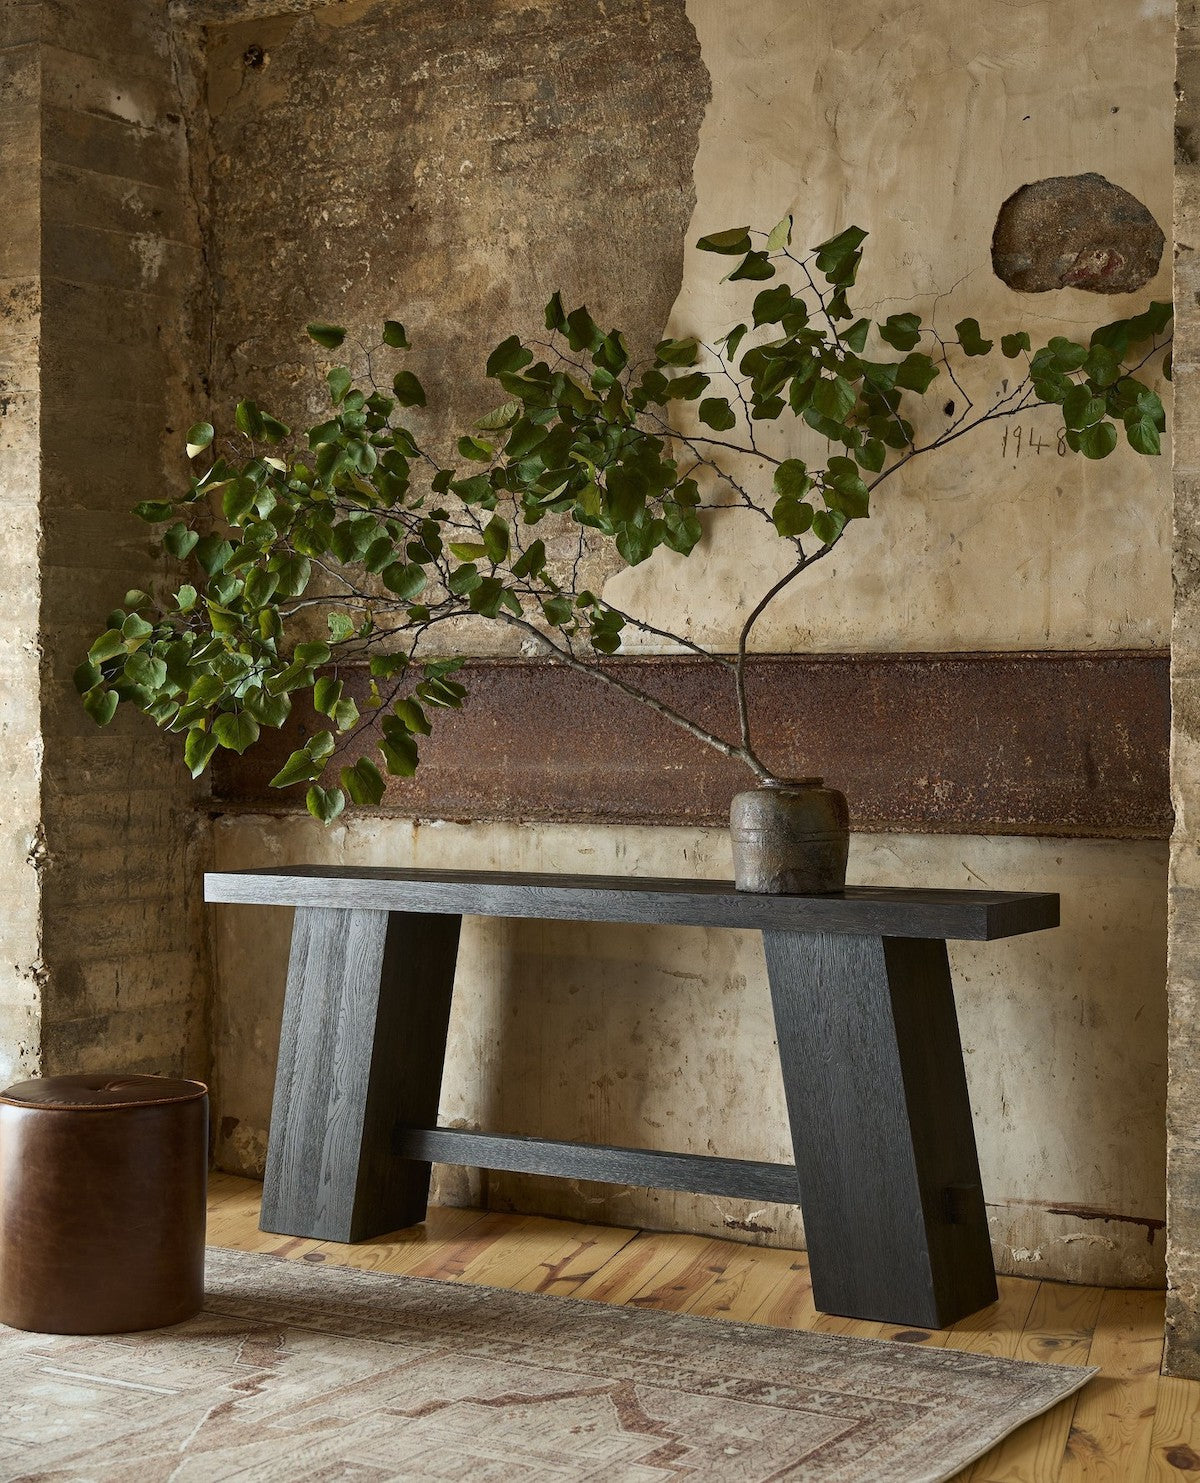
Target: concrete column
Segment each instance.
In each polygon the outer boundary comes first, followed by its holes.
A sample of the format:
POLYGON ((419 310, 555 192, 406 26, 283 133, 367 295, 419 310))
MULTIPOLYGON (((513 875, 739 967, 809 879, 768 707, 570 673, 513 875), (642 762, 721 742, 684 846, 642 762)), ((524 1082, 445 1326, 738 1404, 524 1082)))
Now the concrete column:
POLYGON ((1174 202, 1175 260, 1174 572, 1175 586, 1172 650, 1173 731, 1172 782, 1176 819, 1171 861, 1169 903, 1168 1264, 1166 1371, 1200 1379, 1200 354, 1200 58, 1200 9, 1193 0, 1178 0, 1176 163, 1174 202))

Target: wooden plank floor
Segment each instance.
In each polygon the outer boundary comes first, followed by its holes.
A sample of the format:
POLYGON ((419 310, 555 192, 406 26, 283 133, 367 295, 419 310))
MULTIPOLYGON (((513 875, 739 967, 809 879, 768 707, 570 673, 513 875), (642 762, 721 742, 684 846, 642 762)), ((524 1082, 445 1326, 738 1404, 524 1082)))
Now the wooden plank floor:
POLYGON ((1159 1376, 1163 1337, 1163 1294, 1155 1292, 1108 1290, 1001 1277, 999 1302, 945 1331, 929 1332, 818 1315, 813 1306, 805 1254, 695 1236, 657 1233, 468 1209, 433 1209, 425 1225, 352 1246, 271 1235, 257 1230, 261 1185, 217 1173, 210 1178, 209 1244, 270 1253, 302 1261, 340 1263, 370 1269, 795 1328, 932 1345, 1023 1359, 1099 1365, 1103 1372, 1079 1394, 1024 1427, 958 1477, 965 1483, 1200 1483, 1200 1383, 1159 1376))

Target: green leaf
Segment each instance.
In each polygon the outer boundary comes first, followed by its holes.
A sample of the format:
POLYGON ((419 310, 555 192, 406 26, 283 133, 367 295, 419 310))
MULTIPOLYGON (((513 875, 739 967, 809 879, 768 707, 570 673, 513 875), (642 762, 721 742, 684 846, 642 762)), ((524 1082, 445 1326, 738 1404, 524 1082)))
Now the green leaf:
POLYGON ((313 690, 313 705, 318 712, 327 715, 331 714, 336 704, 341 698, 344 686, 341 680, 327 676, 323 676, 316 681, 313 690))
POLYGON ((1106 411, 1105 399, 1093 397, 1087 385, 1075 385, 1065 398, 1062 404, 1065 424, 1068 429, 1082 429, 1100 421, 1106 411))
POLYGON ((846 524, 846 517, 838 511, 824 510, 816 512, 813 521, 813 532, 821 542, 823 546, 828 545, 838 537, 846 524))
POLYGON ((896 385, 922 395, 939 375, 939 369, 928 356, 918 353, 908 354, 897 370, 896 385))
POLYGON ((384 760, 388 773, 393 776, 410 777, 415 773, 419 760, 419 756, 417 744, 410 735, 397 733, 377 743, 384 760))
POLYGON ((512 572, 515 577, 537 576, 544 570, 546 558, 546 549, 543 540, 537 539, 530 544, 525 551, 512 566, 512 572))
POLYGON ((184 752, 184 760, 193 778, 197 778, 205 771, 211 758, 217 749, 218 743, 216 736, 197 727, 189 730, 185 739, 184 752))
POLYGON ((837 422, 844 421, 854 407, 857 400, 857 394, 853 386, 841 375, 836 374, 830 378, 822 377, 815 387, 813 393, 813 403, 819 412, 837 422))
POLYGON ((544 322, 547 330, 554 332, 565 333, 567 328, 566 315, 560 291, 556 291, 546 306, 544 322))
POLYGON ((262 413, 253 401, 243 400, 238 403, 235 409, 235 424, 239 431, 254 439, 261 439, 266 431, 262 413))
POLYGON ((211 423, 201 422, 192 426, 187 432, 185 449, 188 459, 193 458, 210 446, 215 435, 215 431, 211 423))
POLYGON ((76 690, 81 696, 102 682, 102 675, 99 666, 91 660, 85 660, 73 671, 73 682, 76 690))
POLYGON ((751 244, 748 226, 723 230, 700 238, 695 245, 700 250, 725 255, 739 255, 749 251, 751 244))
MULTIPOLYGON (((421 706, 412 698, 403 698, 394 704, 394 714, 405 730, 411 733, 427 735, 431 734, 432 728, 421 706)), ((384 719, 385 735, 390 735, 387 724, 388 718, 384 719)))
POLYGON ((94 664, 98 665, 126 651, 124 636, 120 629, 109 628, 95 640, 88 651, 88 659, 94 664))
POLYGON ((167 676, 165 661, 140 652, 135 652, 128 657, 124 669, 124 677, 128 682, 153 691, 159 690, 165 683, 167 676))
POLYGON ((83 705, 85 710, 98 725, 105 726, 111 721, 118 707, 119 697, 113 692, 96 685, 83 696, 83 705))
POLYGON ((127 649, 133 650, 147 641, 153 633, 153 625, 134 614, 129 614, 121 625, 121 630, 127 649))
POLYGON ((189 528, 182 522, 178 522, 165 532, 162 539, 164 547, 170 554, 180 560, 184 560, 197 545, 199 538, 198 534, 189 528))
POLYGON ((376 806, 383 800, 386 785, 383 778, 372 761, 365 757, 360 759, 351 767, 343 768, 340 775, 342 786, 356 805, 376 806))
POLYGON ((767 250, 771 252, 779 251, 791 244, 792 238, 793 217, 789 212, 772 230, 768 236, 767 243, 767 250))
POLYGON ((195 608, 199 595, 197 590, 192 584, 183 584, 175 595, 176 604, 180 612, 189 613, 195 608))
POLYGON ((426 403, 426 394, 418 378, 410 371, 402 371, 393 378, 393 390, 397 400, 403 407, 419 406, 424 407, 426 403))
POLYGON ((173 504, 166 501, 142 501, 135 505, 132 512, 138 518, 147 523, 161 523, 174 518, 176 512, 173 504))
POLYGON ((339 348, 346 338, 346 330, 341 327, 323 323, 312 323, 307 326, 307 332, 310 338, 325 348, 330 349, 339 348))
POLYGON ((487 463, 491 461, 495 452, 493 445, 481 439, 471 436, 463 436, 458 439, 457 446, 460 456, 475 461, 487 463))
POLYGON ((1143 416, 1126 422, 1128 442, 1138 453, 1146 455, 1158 455, 1161 451, 1161 442, 1159 430, 1150 417, 1143 416))
POLYGON ((813 523, 814 513, 812 506, 789 496, 784 496, 776 501, 772 511, 772 519, 779 534, 784 537, 792 537, 802 535, 810 529, 813 523))
POLYGON ((913 312, 890 315, 878 328, 880 337, 894 348, 902 352, 912 351, 920 341, 921 318, 913 312))
POLYGON ((270 781, 269 786, 275 788, 291 786, 297 783, 313 781, 323 771, 324 761, 315 759, 304 748, 292 752, 284 766, 270 781))
POLYGON ((345 796, 340 788, 327 790, 315 783, 309 789, 306 796, 306 806, 311 815, 327 825, 333 822, 341 813, 345 806, 345 796))
POLYGON ((988 354, 993 348, 994 340, 983 339, 977 318, 965 318, 956 324, 955 331, 964 352, 969 358, 988 354))
POLYGON ((773 478, 773 487, 776 493, 785 498, 799 500, 812 486, 812 481, 808 474, 806 465, 802 460, 790 457, 777 466, 773 478))
POLYGON ((306 667, 314 668, 328 663, 331 657, 330 647, 322 641, 296 644, 293 656, 294 661, 306 667))
POLYGON ((346 697, 340 700, 333 708, 332 717, 339 732, 344 732, 356 725, 360 718, 360 713, 354 699, 346 697))
POLYGON ((765 324, 777 323, 782 320, 793 302, 792 288, 786 283, 780 283, 774 288, 763 290, 755 297, 752 308, 752 317, 754 326, 759 327, 765 324))
POLYGON ((657 365, 664 366, 692 367, 699 357, 699 345, 695 338, 690 337, 682 339, 665 339, 659 342, 655 349, 655 361, 657 365))
POLYGON ((510 400, 478 420, 474 425, 479 429, 485 431, 499 431, 510 427, 519 419, 522 409, 522 403, 516 400, 510 400))
POLYGON ((343 642, 352 637, 357 630, 357 624, 346 614, 338 612, 333 612, 327 615, 327 624, 331 638, 334 642, 343 642))
POLYGON ((485 369, 486 375, 493 378, 506 373, 515 373, 533 361, 534 357, 533 352, 524 347, 519 337, 514 334, 503 341, 494 349, 488 358, 485 369))
POLYGON ((1078 431, 1069 429, 1066 435, 1068 444, 1077 451, 1081 452, 1090 459, 1098 460, 1106 457, 1115 449, 1118 440, 1116 428, 1111 421, 1103 421, 1078 431))
POLYGON ((414 564, 393 563, 385 568, 381 574, 383 585, 404 601, 409 601, 418 596, 425 588, 427 579, 425 571, 421 566, 414 564))
POLYGON ((1001 336, 1001 347, 1003 355, 1011 360, 1023 352, 1029 352, 1031 348, 1030 336, 1027 332, 1023 331, 1001 336))
POLYGON ((775 269, 764 251, 749 251, 736 269, 728 275, 730 281, 750 280, 755 281, 767 280, 775 276, 775 269))
POLYGON ((1102 388, 1114 384, 1122 373, 1119 357, 1103 345, 1093 345, 1082 362, 1082 368, 1088 376, 1097 386, 1102 388))
POLYGON ((258 492, 252 480, 243 477, 236 480, 227 487, 222 497, 223 510, 226 520, 235 525, 241 524, 254 509, 258 492))
POLYGON ((452 554, 461 561, 472 562, 487 555, 487 548, 484 544, 477 542, 449 542, 449 548, 452 554))
POLYGON ((291 701, 286 693, 273 697, 260 687, 256 686, 246 693, 245 704, 251 715, 262 725, 278 729, 286 721, 291 711, 291 701))
POLYGON ((737 419, 727 399, 718 397, 710 397, 701 401, 698 411, 699 421, 714 430, 723 431, 736 427, 737 419))
POLYGON ((856 353, 862 353, 871 325, 871 321, 861 317, 853 324, 841 332, 841 339, 848 347, 856 353))
POLYGON ((345 399, 352 386, 352 376, 347 368, 340 366, 335 366, 328 371, 326 379, 329 387, 331 399, 334 405, 340 405, 345 399))
POLYGON ((1050 339, 1046 348, 1053 357, 1056 369, 1065 373, 1069 373, 1083 366, 1089 355, 1087 348, 1063 336, 1055 336, 1050 339))
POLYGON ((692 372, 690 374, 672 379, 669 384, 668 398, 678 400, 695 400, 710 385, 710 378, 702 372, 692 372))
POLYGON ((242 754, 259 738, 259 726, 249 714, 243 711, 239 713, 224 713, 216 717, 213 723, 213 735, 222 747, 242 754))
POLYGON ((383 328, 383 343, 390 347, 404 349, 411 348, 403 324, 394 320, 385 320, 383 328))
POLYGON ((839 282, 856 261, 859 247, 869 234, 856 226, 850 226, 836 236, 819 245, 817 249, 816 267, 830 282, 839 282))

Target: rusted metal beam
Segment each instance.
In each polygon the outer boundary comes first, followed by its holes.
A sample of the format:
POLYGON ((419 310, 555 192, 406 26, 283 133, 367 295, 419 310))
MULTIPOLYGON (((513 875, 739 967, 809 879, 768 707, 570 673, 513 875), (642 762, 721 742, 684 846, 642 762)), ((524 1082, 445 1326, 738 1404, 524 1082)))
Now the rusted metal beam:
MULTIPOLYGON (((1172 825, 1167 766, 1170 714, 1167 655, 1157 651, 759 656, 749 662, 748 690, 760 752, 780 776, 819 774, 847 793, 856 831, 1119 838, 1166 838, 1172 825)), ((533 660, 471 660, 461 676, 471 693, 463 712, 438 712, 414 779, 390 779, 381 813, 459 821, 508 820, 686 824, 724 824, 733 792, 754 783, 749 774, 649 711, 594 680, 533 660)), ((737 735, 733 690, 728 671, 716 663, 686 656, 606 661, 621 678, 657 695, 724 736, 737 735)), ((289 811, 304 807, 302 790, 274 791, 266 786, 283 759, 319 722, 298 708, 285 729, 242 758, 222 753, 213 784, 216 809, 289 811)), ((341 672, 361 704, 367 685, 365 672, 341 672)), ((372 745, 367 740, 345 753, 347 762, 372 745)))

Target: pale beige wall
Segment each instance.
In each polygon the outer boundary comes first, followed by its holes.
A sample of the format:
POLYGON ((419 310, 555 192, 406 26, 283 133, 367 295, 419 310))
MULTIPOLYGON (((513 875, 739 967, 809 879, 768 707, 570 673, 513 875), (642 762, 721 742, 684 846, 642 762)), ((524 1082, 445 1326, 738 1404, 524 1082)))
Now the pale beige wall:
MULTIPOLYGON (((1169 242, 1157 278, 1138 296, 1101 296, 1072 289, 1037 295, 1017 294, 992 274, 989 248, 998 207, 1019 186, 1049 176, 1098 171, 1142 200, 1171 235, 1173 11, 1169 0, 1038 0, 1016 7, 1003 0, 876 0, 852 7, 819 0, 762 0, 754 5, 688 0, 713 88, 695 163, 696 201, 689 241, 710 230, 750 223, 765 229, 793 211, 798 244, 813 244, 853 223, 869 231, 856 303, 875 318, 913 308, 949 336, 960 317, 975 315, 988 335, 1027 327, 1033 335, 1078 334, 1172 292, 1169 242)), ((1139 459, 1126 450, 1102 465, 1058 454, 1059 417, 1049 409, 1020 418, 1021 448, 995 424, 908 468, 878 493, 875 515, 768 611, 753 640, 763 651, 1166 647, 1170 623, 1170 459, 1139 459)), ((732 512, 717 518, 712 540, 685 562, 667 551, 610 582, 605 594, 628 609, 686 624, 694 639, 729 646, 741 612, 783 572, 787 554, 760 538, 754 516, 732 512)), ((671 328, 712 339, 745 317, 758 284, 716 284, 732 261, 689 251, 671 328)), ((824 444, 793 418, 763 439, 777 455, 821 456, 824 444)), ((1011 365, 998 356, 967 388, 994 397, 1011 365)), ((955 389, 940 382, 925 428, 945 426, 939 406, 955 389)))

